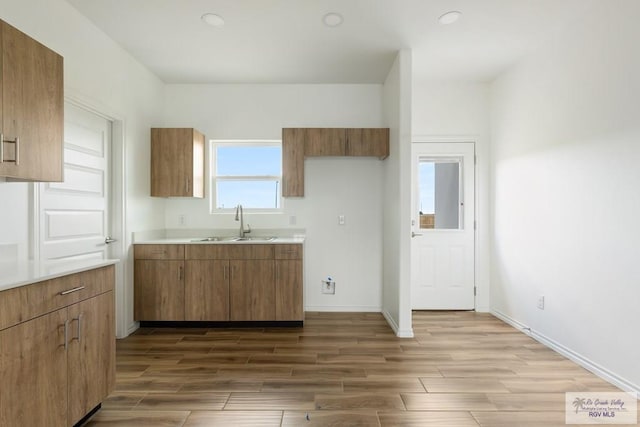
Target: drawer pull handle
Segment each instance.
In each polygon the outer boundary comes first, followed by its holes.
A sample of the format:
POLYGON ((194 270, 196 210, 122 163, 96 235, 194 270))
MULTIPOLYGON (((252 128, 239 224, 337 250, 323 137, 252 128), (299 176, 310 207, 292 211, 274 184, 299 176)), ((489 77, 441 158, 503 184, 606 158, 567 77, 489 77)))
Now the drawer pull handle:
POLYGON ((19 158, 20 140, 18 136, 13 140, 5 139, 3 134, 0 132, 0 163, 4 163, 7 162, 11 163, 15 163, 16 166, 19 165, 19 158), (4 160, 4 143, 10 143, 15 144, 15 156, 14 160, 4 160))
POLYGON ((72 339, 77 339, 78 343, 79 342, 81 341, 81 323, 83 316, 82 314, 79 314, 78 317, 73 319, 73 320, 77 321, 77 337, 72 339))
POLYGON ((80 286, 75 288, 60 292, 60 295, 67 295, 81 290, 85 289, 85 286, 80 286))
POLYGON ((68 348, 68 329, 69 321, 67 320, 65 320, 64 325, 64 344, 65 352, 68 348))

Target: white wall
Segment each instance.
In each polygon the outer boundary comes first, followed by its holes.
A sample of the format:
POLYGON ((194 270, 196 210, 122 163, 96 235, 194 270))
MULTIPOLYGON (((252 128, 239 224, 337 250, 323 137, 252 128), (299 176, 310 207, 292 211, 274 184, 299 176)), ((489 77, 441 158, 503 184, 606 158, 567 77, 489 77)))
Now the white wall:
MULTIPOLYGON (((245 214, 245 219, 257 233, 263 229, 306 229, 305 258, 305 309, 328 311, 381 311, 382 205, 382 171, 385 163, 373 158, 313 158, 305 161, 305 198, 285 198, 283 214, 245 214), (321 295, 320 281, 330 275, 336 282, 336 295, 321 295), (345 215, 346 225, 338 226, 338 215, 345 215), (289 225, 290 216, 296 216, 296 225, 289 225)), ((281 128, 288 127, 382 127, 382 89, 380 85, 167 85, 164 118, 155 125, 169 127, 194 127, 203 132, 207 139, 281 139, 281 128)), ((165 227, 179 233, 178 215, 186 216, 185 234, 191 229, 236 229, 238 225, 230 214, 209 214, 209 196, 204 199, 167 199, 165 227)))
MULTIPOLYGON (((126 228, 128 232, 157 228, 164 225, 162 213, 164 201, 149 198, 149 126, 160 115, 163 96, 163 84, 64 0, 3 0, 0 12, 0 18, 55 50, 64 57, 64 69, 65 95, 71 97, 124 122, 126 169, 126 201, 127 207, 126 228)), ((31 184, 0 182, 0 198, 3 208, 0 217, 0 242, 18 242, 21 247, 20 252, 23 256, 27 253, 29 229, 29 202, 28 189, 31 184), (12 206, 11 218, 6 219, 6 206, 12 206)), ((132 299, 132 264, 130 258, 121 273, 126 274, 126 284, 120 283, 117 292, 117 304, 118 334, 122 336, 133 321, 132 299)), ((130 242, 127 238, 126 249, 130 248, 130 242)))
POLYGON ((476 283, 477 289, 476 310, 483 312, 489 311, 489 298, 490 250, 489 179, 490 163, 489 152, 490 130, 489 109, 490 111, 489 85, 484 83, 443 81, 433 81, 414 74, 413 79, 412 108, 412 138, 414 142, 474 141, 477 159, 476 172, 476 219, 477 223, 476 242, 476 283))
POLYGON ((492 131, 494 242, 492 256, 491 306, 493 310, 531 328, 535 334, 627 388, 640 389, 640 342, 638 338, 640 287, 640 264, 637 257, 640 238, 640 166, 640 127, 638 103, 640 96, 640 57, 638 53, 640 2, 630 0, 615 2, 615 9, 606 2, 598 3, 587 17, 551 38, 496 81, 492 88, 492 131), (545 295, 545 310, 536 309, 537 298, 545 295))
POLYGON ((383 228, 384 240, 383 263, 383 314, 398 336, 405 337, 413 336, 411 320, 410 289, 410 269, 411 197, 410 183, 411 139, 411 100, 412 96, 411 67, 411 51, 405 50, 399 52, 383 86, 383 95, 384 117, 386 126, 390 127, 390 154, 384 166, 384 205, 383 228))

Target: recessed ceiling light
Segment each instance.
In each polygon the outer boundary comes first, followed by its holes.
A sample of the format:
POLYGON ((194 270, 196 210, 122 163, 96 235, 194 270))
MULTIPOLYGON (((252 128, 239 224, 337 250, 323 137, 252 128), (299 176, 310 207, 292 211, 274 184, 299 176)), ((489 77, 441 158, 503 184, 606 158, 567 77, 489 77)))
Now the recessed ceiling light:
POLYGON ((330 27, 336 27, 340 26, 343 22, 343 17, 339 13, 332 12, 325 14, 323 17, 323 22, 325 26, 330 27))
POLYGON ((219 15, 211 13, 206 13, 201 16, 201 20, 207 24, 214 27, 220 27, 224 26, 225 22, 223 18, 219 15))
POLYGON ((461 15, 461 12, 457 11, 450 11, 440 16, 438 19, 441 24, 446 25, 451 24, 457 21, 461 15))

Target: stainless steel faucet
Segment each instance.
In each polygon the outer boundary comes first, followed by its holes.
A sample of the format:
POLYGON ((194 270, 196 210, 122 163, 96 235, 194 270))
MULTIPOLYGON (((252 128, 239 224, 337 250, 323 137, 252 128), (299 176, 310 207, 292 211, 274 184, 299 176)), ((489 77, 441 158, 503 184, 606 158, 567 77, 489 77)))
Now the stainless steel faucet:
POLYGON ((235 221, 240 221, 239 236, 240 238, 244 238, 246 234, 251 232, 251 228, 249 224, 247 224, 247 230, 245 230, 244 223, 243 208, 241 204, 238 204, 236 208, 235 219, 235 221))

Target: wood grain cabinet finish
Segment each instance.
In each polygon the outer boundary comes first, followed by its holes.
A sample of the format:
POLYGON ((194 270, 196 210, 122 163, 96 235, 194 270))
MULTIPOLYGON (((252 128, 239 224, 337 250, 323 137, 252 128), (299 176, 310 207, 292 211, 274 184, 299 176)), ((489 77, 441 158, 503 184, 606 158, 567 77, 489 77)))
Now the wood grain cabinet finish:
POLYGON ((276 320, 281 321, 304 321, 303 293, 303 246, 300 244, 289 244, 275 246, 275 277, 276 283, 275 287, 276 293, 275 299, 276 307, 276 320))
POLYGON ((185 321, 229 321, 229 286, 230 268, 228 260, 187 260, 185 267, 186 272, 185 287, 185 321))
POLYGON ((140 321, 185 321, 185 299, 184 260, 151 260, 139 259, 134 261, 134 319, 140 321))
POLYGON ((115 346, 114 267, 110 266, 0 292, 0 302, 7 300, 24 309, 16 324, 14 314, 6 318, 0 331, 0 377, 3 381, 3 391, 0 395, 0 426, 39 426, 46 420, 46 426, 72 426, 99 404, 113 391, 115 380, 115 346), (40 301, 52 298, 48 293, 41 290, 42 286, 58 288, 65 285, 77 284, 80 279, 85 289, 73 291, 81 286, 64 290, 66 296, 77 295, 68 300, 59 309, 60 301, 40 301), (104 285, 90 286, 92 280, 105 281, 104 285), (39 288, 34 292, 28 290, 33 287, 39 288), (35 311, 31 305, 35 306, 39 311, 35 311))
POLYGON ((64 126, 63 83, 63 58, 59 55, 15 28, 0 20, 0 133, 2 137, 0 156, 0 176, 27 181, 43 181, 58 182, 63 181, 63 130, 64 126))
POLYGON ((204 198, 204 150, 205 138, 203 134, 193 128, 151 128, 151 196, 162 197, 187 197, 204 198))
POLYGON ((282 154, 283 184, 282 193, 284 197, 299 197, 304 195, 304 169, 305 135, 305 129, 284 128, 282 138, 282 154))
POLYGON ((134 245, 134 319, 140 321, 180 321, 185 320, 185 245, 134 245))
POLYGON ((176 245, 141 245, 134 246, 135 262, 134 282, 135 304, 135 320, 147 321, 303 321, 303 278, 302 265, 303 253, 301 244, 198 244, 176 245))
POLYGON ((389 156, 389 128, 283 128, 282 146, 283 182, 283 197, 304 197, 304 158, 309 157, 332 156, 369 156, 384 159, 389 156), (304 151, 300 152, 302 146, 304 151))
POLYGON ((43 420, 47 420, 46 426, 59 427, 67 427, 67 352, 65 348, 64 326, 67 320, 67 309, 62 309, 1 331, 0 332, 0 378, 2 378, 2 393, 0 393, 0 426, 43 426, 43 420))
POLYGON ((389 128, 355 128, 353 129, 346 129, 346 156, 370 156, 377 157, 384 160, 389 154, 389 128))
POLYGON ((345 156, 346 138, 345 128, 307 128, 305 135, 304 155, 307 157, 326 156, 345 156))
POLYGON ((115 313, 113 292, 108 292, 70 306, 68 316, 69 326, 68 343, 69 425, 74 425, 101 402, 113 389, 115 385, 115 364, 112 359, 115 352, 115 313))
POLYGON ((229 262, 231 268, 230 291, 230 309, 232 321, 267 321, 276 319, 275 311, 275 275, 274 262, 270 260, 233 260, 229 262))

